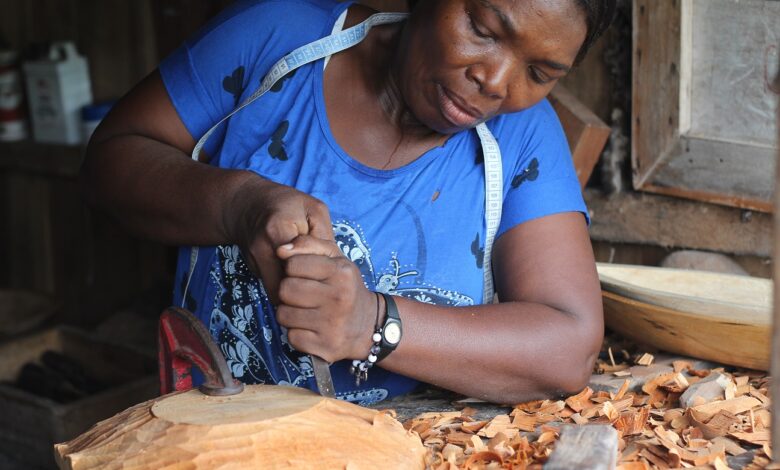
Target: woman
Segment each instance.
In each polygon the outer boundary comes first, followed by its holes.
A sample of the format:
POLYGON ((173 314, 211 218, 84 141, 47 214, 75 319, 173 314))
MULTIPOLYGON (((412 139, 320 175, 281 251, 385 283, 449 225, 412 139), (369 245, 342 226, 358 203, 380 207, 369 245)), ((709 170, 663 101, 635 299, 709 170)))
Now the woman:
POLYGON ((587 230, 587 215, 562 130, 545 97, 608 25, 615 0, 426 0, 418 4, 407 21, 375 26, 359 44, 286 74, 262 96, 220 126, 199 155, 201 163, 189 159, 196 140, 252 94, 277 60, 292 50, 362 22, 374 12, 364 6, 327 0, 258 0, 235 3, 165 61, 118 104, 90 142, 83 171, 91 201, 112 212, 135 233, 181 246, 174 299, 201 317, 215 337, 235 376, 247 383, 281 383, 316 388, 308 353, 331 362, 337 397, 365 404, 410 391, 421 381, 486 400, 507 403, 578 390, 587 382, 603 333, 600 292, 587 230), (498 304, 482 296, 486 232, 483 154, 474 127, 483 122, 495 137, 503 156, 502 213, 492 256, 498 304), (373 333, 390 331, 394 303, 403 331, 398 345, 373 333))

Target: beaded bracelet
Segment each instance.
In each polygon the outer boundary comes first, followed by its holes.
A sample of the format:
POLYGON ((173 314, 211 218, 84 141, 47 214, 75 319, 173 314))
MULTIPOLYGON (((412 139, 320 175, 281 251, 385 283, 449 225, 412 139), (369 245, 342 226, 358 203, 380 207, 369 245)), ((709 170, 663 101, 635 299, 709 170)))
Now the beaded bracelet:
POLYGON ((381 349, 381 342, 382 338, 381 333, 381 328, 379 323, 380 317, 379 293, 374 293, 376 298, 376 316, 374 333, 372 335, 373 344, 369 352, 367 359, 363 361, 359 360, 353 360, 349 372, 355 376, 355 385, 359 386, 361 382, 367 381, 368 371, 377 361, 379 353, 381 349))

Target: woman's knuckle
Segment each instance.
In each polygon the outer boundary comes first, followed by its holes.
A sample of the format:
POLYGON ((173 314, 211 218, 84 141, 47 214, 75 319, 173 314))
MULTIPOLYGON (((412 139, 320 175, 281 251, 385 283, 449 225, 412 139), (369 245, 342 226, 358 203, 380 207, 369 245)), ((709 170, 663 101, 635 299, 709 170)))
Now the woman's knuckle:
POLYGON ((284 305, 279 305, 276 310, 276 314, 277 322, 284 326, 288 324, 289 318, 289 308, 284 305))
POLYGON ((301 331, 297 329, 289 329, 287 335, 289 344, 296 348, 296 349, 300 349, 302 342, 301 343, 302 336, 301 331))

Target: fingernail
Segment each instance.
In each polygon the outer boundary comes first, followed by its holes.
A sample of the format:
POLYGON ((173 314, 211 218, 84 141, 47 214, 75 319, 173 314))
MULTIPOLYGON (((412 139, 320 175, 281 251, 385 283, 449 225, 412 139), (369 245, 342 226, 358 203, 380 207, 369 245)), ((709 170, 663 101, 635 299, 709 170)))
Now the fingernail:
POLYGON ((285 250, 292 250, 294 246, 292 243, 289 243, 287 244, 282 245, 279 247, 285 250))

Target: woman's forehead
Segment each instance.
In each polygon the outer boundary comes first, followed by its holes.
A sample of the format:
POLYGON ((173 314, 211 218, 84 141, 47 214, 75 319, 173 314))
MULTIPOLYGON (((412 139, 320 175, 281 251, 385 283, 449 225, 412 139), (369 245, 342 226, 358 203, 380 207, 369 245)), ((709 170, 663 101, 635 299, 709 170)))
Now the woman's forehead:
POLYGON ((559 23, 563 24, 578 23, 585 25, 585 18, 583 9, 579 6, 579 0, 465 0, 471 3, 483 8, 492 13, 503 23, 516 26, 520 23, 532 23, 536 22, 547 23, 559 23))

